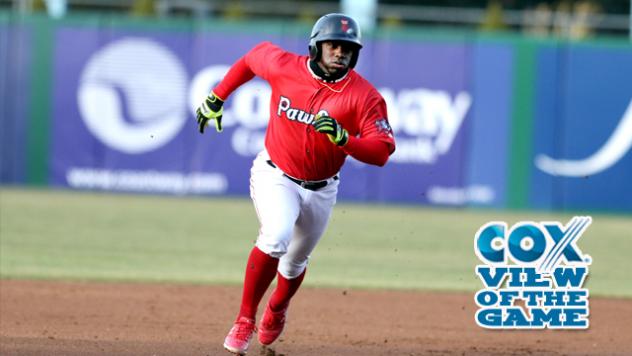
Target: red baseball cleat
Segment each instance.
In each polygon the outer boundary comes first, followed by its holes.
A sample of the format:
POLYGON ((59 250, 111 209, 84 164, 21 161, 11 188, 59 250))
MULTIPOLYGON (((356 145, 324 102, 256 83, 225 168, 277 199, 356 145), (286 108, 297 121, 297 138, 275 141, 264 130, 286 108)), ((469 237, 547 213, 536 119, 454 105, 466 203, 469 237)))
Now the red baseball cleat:
POLYGON ((249 346, 250 341, 256 329, 255 320, 244 317, 239 317, 229 332, 224 342, 224 348, 230 352, 240 355, 245 355, 249 346))
POLYGON ((287 308, 277 312, 272 311, 268 303, 265 310, 260 323, 258 333, 258 339, 261 344, 265 345, 269 345, 275 341, 279 337, 283 330, 285 324, 287 308))

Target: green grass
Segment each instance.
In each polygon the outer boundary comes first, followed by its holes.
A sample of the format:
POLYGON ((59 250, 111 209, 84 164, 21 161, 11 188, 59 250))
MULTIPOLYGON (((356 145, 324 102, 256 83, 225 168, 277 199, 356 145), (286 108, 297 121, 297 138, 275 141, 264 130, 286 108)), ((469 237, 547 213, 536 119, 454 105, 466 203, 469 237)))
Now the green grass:
MULTIPOLYGON (((241 284, 245 262, 258 230, 258 223, 250 201, 246 199, 162 197, 69 192, 42 190, 1 189, 0 194, 0 278, 71 279, 121 281, 160 281, 192 283, 241 284)), ((435 209, 420 207, 342 204, 336 206, 329 229, 313 255, 306 284, 313 286, 327 286, 349 288, 420 289, 473 291, 482 287, 474 275, 474 268, 478 262, 473 249, 473 237, 478 228, 490 220, 501 220, 512 224, 521 220, 559 220, 565 224, 573 215, 524 212, 505 212, 482 210, 435 209)), ((632 216, 593 215, 593 223, 578 243, 583 252, 592 255, 593 261, 587 286, 593 294, 632 297, 632 286, 630 282, 632 241, 632 216)))

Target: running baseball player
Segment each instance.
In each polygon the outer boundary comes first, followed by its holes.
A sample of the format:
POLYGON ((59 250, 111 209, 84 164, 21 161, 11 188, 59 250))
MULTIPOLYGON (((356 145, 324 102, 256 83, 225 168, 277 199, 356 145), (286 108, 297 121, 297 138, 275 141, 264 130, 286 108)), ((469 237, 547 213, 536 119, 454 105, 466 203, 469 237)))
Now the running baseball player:
POLYGON ((232 92, 255 76, 259 76, 268 82, 272 90, 269 122, 265 138, 265 150, 258 154, 251 169, 250 191, 260 224, 259 235, 247 261, 241 305, 237 318, 225 339, 224 346, 229 352, 244 355, 256 330, 260 344, 268 345, 274 342, 283 330, 290 301, 299 288, 304 278, 309 257, 326 229, 335 201, 340 180, 338 175, 347 155, 368 164, 383 166, 395 149, 393 134, 388 121, 385 101, 374 87, 354 70, 362 47, 360 29, 355 20, 342 14, 329 14, 320 18, 313 27, 309 44, 309 56, 301 56, 287 52, 268 42, 259 44, 234 63, 222 81, 215 87, 197 110, 197 120, 201 134, 212 119, 218 132, 222 131, 223 104, 232 92), (257 308, 263 296, 276 276, 278 283, 266 306, 258 327, 255 322, 257 308))

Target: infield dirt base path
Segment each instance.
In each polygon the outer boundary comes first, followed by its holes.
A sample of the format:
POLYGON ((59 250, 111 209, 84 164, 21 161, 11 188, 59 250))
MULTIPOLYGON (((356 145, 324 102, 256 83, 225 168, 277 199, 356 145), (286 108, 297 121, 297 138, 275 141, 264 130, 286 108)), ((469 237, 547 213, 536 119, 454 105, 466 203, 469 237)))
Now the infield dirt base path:
MULTIPOLYGON (((254 338, 248 355, 319 355, 561 355, 565 354, 622 355, 632 353, 632 299, 590 298, 591 318, 589 331, 492 331, 480 329, 474 322, 475 305, 472 294, 388 291, 377 291, 303 288, 297 295, 290 310, 287 327, 280 340, 268 348, 262 348, 254 338)), ((0 280, 0 355, 230 355, 222 349, 222 343, 238 308, 241 288, 231 287, 145 284, 94 283, 0 280)))

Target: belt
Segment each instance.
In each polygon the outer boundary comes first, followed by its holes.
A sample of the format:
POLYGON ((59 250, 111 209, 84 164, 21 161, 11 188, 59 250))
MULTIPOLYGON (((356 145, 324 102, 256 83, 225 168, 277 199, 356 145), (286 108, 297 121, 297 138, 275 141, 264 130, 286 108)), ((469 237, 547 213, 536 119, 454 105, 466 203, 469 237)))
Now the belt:
MULTIPOLYGON (((328 185, 328 180, 316 181, 310 181, 300 180, 292 177, 284 173, 283 174, 284 176, 293 182, 302 187, 309 190, 316 191, 321 189, 328 185)), ((267 164, 274 168, 278 167, 270 160, 266 160, 267 164)), ((338 180, 339 178, 337 175, 333 177, 333 180, 338 180)))

